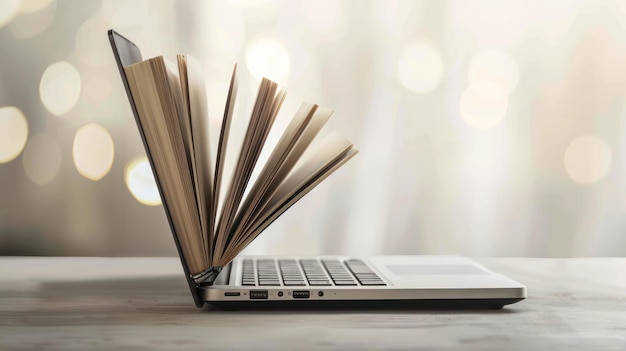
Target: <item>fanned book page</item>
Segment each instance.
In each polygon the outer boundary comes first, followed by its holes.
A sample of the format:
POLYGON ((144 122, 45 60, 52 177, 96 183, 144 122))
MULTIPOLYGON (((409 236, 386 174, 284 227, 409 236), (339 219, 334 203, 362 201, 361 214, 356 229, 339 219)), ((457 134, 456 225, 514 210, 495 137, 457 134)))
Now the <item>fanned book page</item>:
POLYGON ((231 130, 237 93, 237 66, 233 70, 220 129, 216 161, 210 159, 209 120, 204 77, 200 62, 187 55, 177 55, 177 66, 160 56, 125 67, 131 93, 154 168, 160 183, 161 195, 167 207, 184 259, 192 276, 199 282, 207 272, 226 266, 233 259, 279 216, 358 152, 350 142, 335 132, 318 142, 313 142, 333 112, 312 103, 303 103, 284 131, 264 164, 259 164, 259 157, 287 93, 265 77, 261 82, 236 161, 232 179, 224 179, 224 168, 231 130), (251 183, 251 177, 255 169, 259 170, 258 177, 251 183), (221 192, 226 192, 223 201, 218 201, 221 192))

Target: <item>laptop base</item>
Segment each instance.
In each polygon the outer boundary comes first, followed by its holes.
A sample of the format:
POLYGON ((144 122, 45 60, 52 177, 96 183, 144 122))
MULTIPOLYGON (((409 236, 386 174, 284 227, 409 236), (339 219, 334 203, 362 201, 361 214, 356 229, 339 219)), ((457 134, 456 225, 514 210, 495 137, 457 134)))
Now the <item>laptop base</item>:
POLYGON ((425 311, 432 310, 500 310, 506 305, 516 303, 525 298, 506 298, 504 299, 438 299, 416 300, 328 300, 322 301, 318 300, 304 301, 297 300, 275 301, 223 301, 207 302, 206 306, 212 307, 223 310, 331 310, 335 311, 340 310, 367 310, 371 311, 382 310, 421 310, 425 311))

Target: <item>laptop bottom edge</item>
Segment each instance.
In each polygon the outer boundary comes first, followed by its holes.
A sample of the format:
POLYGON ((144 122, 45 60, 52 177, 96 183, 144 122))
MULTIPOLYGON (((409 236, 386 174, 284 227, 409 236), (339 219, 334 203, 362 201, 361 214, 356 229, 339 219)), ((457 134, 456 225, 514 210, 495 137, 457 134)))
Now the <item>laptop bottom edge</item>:
POLYGON ((297 300, 281 301, 216 301, 206 302, 205 306, 225 310, 254 309, 258 310, 269 309, 291 310, 295 309, 300 310, 318 310, 322 309, 337 310, 422 310, 456 310, 463 309, 468 310, 485 309, 500 310, 506 305, 516 303, 525 298, 490 298, 488 299, 431 299, 409 300, 307 300, 301 301, 297 300))

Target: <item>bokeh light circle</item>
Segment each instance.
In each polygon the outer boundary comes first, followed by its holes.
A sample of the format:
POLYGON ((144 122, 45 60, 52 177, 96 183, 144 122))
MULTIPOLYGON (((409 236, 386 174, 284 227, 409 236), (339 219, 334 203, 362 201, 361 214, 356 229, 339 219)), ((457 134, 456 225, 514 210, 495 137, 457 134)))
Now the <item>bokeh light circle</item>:
POLYGON ((486 129, 494 127, 503 119, 506 113, 508 105, 508 94, 501 85, 486 81, 475 81, 463 92, 460 102, 460 113, 463 120, 468 126, 477 129, 486 129))
POLYGON ((49 111, 55 115, 60 116, 70 111, 76 104, 79 98, 81 90, 81 78, 77 69, 71 64, 64 61, 52 64, 47 68, 42 76, 39 89, 40 93, 40 97, 44 105, 49 111))
POLYGON ((20 9, 21 0, 2 0, 0 3, 0 29, 6 25, 11 22, 13 18, 17 15, 20 9))
POLYGON ((284 45, 278 40, 271 38, 264 38, 256 41, 249 46, 246 51, 246 64, 250 72, 256 79, 260 80, 265 77, 274 81, 280 84, 286 84, 289 75, 290 65, 290 56, 288 51, 284 45))
POLYGON ((26 39, 34 37, 44 32, 51 24, 54 20, 57 10, 57 3, 55 0, 49 1, 33 1, 25 0, 20 9, 21 14, 12 21, 8 27, 9 31, 18 39, 26 39))
POLYGON ((107 38, 101 34, 106 31, 108 25, 101 16, 96 16, 87 20, 81 25, 76 34, 75 41, 75 49, 78 56, 81 61, 91 66, 99 67, 111 62, 110 61, 109 53, 110 47, 107 38))
POLYGON ((470 84, 476 81, 488 81, 500 85, 509 93, 514 89, 517 84, 519 77, 519 69, 516 63, 506 52, 494 50, 480 52, 473 56, 469 66, 468 75, 468 80, 470 84))
POLYGON ((25 13, 32 13, 41 10, 50 4, 50 3, 55 0, 22 0, 22 2, 20 8, 20 12, 25 13))
POLYGON ((57 142, 51 137, 46 134, 40 134, 30 138, 24 150, 23 157, 23 165, 26 175, 35 183, 39 185, 45 185, 54 179, 60 170, 62 157, 61 150, 57 142))
POLYGON ((156 206, 161 204, 161 200, 152 170, 147 157, 141 156, 129 161, 126 165, 124 173, 125 182, 130 192, 136 200, 145 205, 156 206))
POLYGON ((6 163, 11 161, 17 157, 23 150, 28 137, 28 123, 22 111, 15 107, 10 106, 0 108, 0 163, 6 163))
POLYGON ((574 182, 582 184, 592 184, 604 177, 610 168, 612 160, 612 155, 611 150, 604 140, 592 135, 586 135, 575 138, 568 146, 564 156, 564 165, 569 176, 574 182))
POLYGON ((73 145, 73 160, 77 170, 80 174, 89 179, 96 181, 104 177, 110 171, 114 157, 114 144, 110 134, 105 128, 97 124, 92 123, 84 126, 79 129, 76 134, 73 145))
POLYGON ((423 44, 414 44, 407 47, 401 55, 397 67, 397 76, 402 85, 411 92, 419 94, 424 94, 432 92, 440 83, 443 77, 444 69, 443 62, 438 52, 430 46, 423 44))

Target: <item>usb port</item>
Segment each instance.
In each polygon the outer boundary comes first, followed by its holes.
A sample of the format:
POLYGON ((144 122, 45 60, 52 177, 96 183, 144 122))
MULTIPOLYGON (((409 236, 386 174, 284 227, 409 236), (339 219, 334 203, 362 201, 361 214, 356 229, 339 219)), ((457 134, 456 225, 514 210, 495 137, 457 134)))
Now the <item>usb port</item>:
POLYGON ((310 292, 308 291, 293 291, 293 298, 309 298, 310 296, 310 292))
POLYGON ((268 299, 268 291, 266 290, 250 290, 250 299, 268 299))

